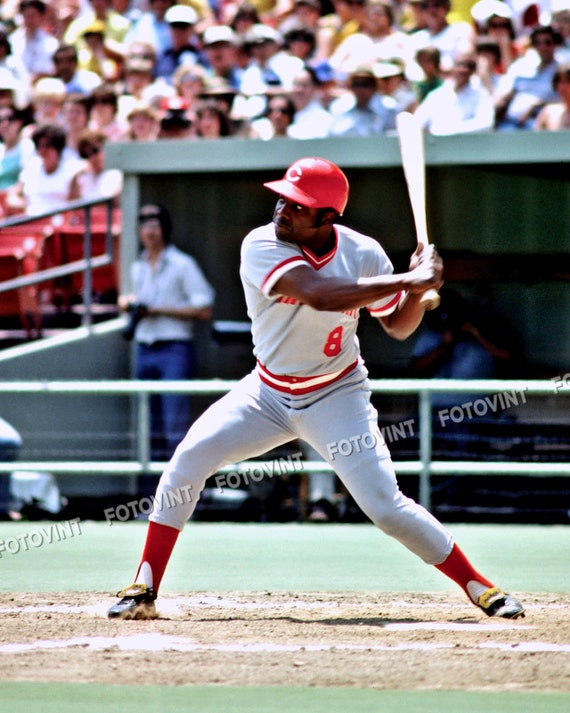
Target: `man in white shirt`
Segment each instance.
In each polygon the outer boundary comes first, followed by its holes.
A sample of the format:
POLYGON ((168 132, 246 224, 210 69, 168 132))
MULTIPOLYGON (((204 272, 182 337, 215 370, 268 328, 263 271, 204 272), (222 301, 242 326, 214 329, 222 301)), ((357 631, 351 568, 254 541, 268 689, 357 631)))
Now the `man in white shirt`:
MULTIPOLYGON (((140 379, 186 380, 194 376, 195 357, 193 323, 211 319, 214 291, 194 259, 170 243, 172 228, 170 216, 166 209, 157 205, 144 205, 139 212, 139 234, 143 247, 143 252, 131 268, 132 294, 119 296, 119 308, 131 314, 130 329, 123 333, 126 338, 136 340, 136 376, 140 379)), ((182 394, 164 396, 151 400, 151 426, 154 438, 153 460, 168 459, 188 428, 190 400, 188 396, 182 394)))
POLYGON ((13 55, 21 59, 33 82, 43 76, 50 76, 54 73, 53 56, 59 45, 58 39, 44 28, 47 12, 47 4, 41 0, 22 0, 18 8, 22 21, 22 25, 13 31, 10 36, 10 44, 12 48, 13 55))
POLYGON ((288 128, 287 133, 290 138, 305 139, 323 138, 328 136, 333 120, 331 113, 325 109, 321 102, 320 91, 320 83, 314 70, 307 66, 293 79, 293 88, 291 94, 296 110, 294 121, 288 128))
POLYGON ((450 77, 442 86, 430 92, 414 113, 424 130, 434 135, 448 135, 488 131, 493 128, 495 119, 493 101, 489 92, 475 75, 476 61, 473 54, 461 55, 455 60, 450 77))

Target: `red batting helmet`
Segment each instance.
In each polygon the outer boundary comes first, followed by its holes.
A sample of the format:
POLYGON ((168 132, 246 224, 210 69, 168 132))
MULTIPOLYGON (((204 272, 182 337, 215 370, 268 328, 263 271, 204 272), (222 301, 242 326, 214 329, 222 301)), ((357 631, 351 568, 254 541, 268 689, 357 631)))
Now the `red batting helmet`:
POLYGON ((333 163, 325 159, 316 157, 310 157, 297 160, 288 168, 283 179, 266 183, 263 186, 301 205, 312 208, 332 208, 342 215, 347 203, 349 192, 349 186, 347 178, 340 168, 333 163))

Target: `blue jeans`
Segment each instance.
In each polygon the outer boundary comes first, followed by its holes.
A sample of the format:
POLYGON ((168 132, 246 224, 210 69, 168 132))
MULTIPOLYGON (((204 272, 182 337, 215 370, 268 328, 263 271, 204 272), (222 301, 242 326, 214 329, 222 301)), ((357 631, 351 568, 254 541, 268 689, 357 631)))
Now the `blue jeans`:
MULTIPOLYGON (((150 346, 140 343, 136 344, 136 378, 143 380, 186 380, 194 377, 195 367, 195 351, 193 341, 159 341, 150 346)), ((185 435, 190 423, 190 396, 183 394, 161 395, 152 395, 150 404, 151 416, 151 459, 156 460, 169 460, 176 447, 185 435)))
MULTIPOLYGON (((0 462, 9 462, 17 460, 22 444, 22 440, 18 432, 7 422, 0 418, 0 462)), ((0 474, 0 514, 7 513, 12 506, 10 491, 10 474, 0 474)))

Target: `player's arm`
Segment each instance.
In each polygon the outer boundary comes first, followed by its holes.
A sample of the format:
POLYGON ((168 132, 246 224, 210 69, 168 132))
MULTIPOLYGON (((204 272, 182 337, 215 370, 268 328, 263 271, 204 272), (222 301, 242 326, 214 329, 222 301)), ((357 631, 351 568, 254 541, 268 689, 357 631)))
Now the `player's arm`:
MULTIPOLYGON (((430 245, 421 255, 419 250, 412 270, 399 274, 389 274, 370 277, 364 277, 351 281, 336 278, 324 277, 308 265, 300 265, 291 269, 278 279, 273 288, 274 293, 293 298, 320 311, 343 311, 364 307, 382 298, 403 291, 419 296, 429 288, 439 289, 442 284, 442 264, 436 253, 430 245)), ((412 304, 418 300, 411 300, 412 304)))

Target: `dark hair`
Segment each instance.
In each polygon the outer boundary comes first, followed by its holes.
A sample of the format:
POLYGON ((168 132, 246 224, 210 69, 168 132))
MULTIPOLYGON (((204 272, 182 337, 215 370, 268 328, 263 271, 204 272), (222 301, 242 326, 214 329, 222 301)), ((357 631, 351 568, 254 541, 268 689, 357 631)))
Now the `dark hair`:
POLYGON ((303 25, 297 25, 287 31, 284 36, 285 47, 289 47, 290 43, 294 41, 301 41, 305 42, 311 46, 311 53, 316 49, 316 35, 314 30, 310 27, 303 25))
POLYGON ((477 42, 476 47, 476 53, 479 54, 483 52, 487 52, 492 54, 494 60, 496 65, 499 65, 501 61, 501 50, 498 43, 492 40, 484 38, 477 42))
POLYGON ((161 227, 164 242, 168 244, 171 238, 172 230, 172 222, 170 214, 164 206, 157 204, 150 203, 144 205, 139 209, 138 218, 139 224, 143 223, 148 220, 153 220, 158 219, 161 227))
POLYGON ((494 21, 493 17, 494 18, 499 17, 500 20, 509 24, 509 35, 511 40, 514 41, 516 38, 516 34, 513 22, 510 18, 506 18, 495 15, 491 15, 485 22, 484 27, 484 33, 487 34, 491 26, 494 21))
POLYGON ((530 35, 531 46, 535 46, 537 36, 542 35, 549 35, 553 41, 554 45, 558 45, 562 44, 562 38, 559 32, 556 31, 552 26, 548 25, 535 27, 530 35))
POLYGON ((42 125, 35 129, 31 137, 36 149, 42 140, 49 142, 49 145, 56 149, 60 155, 61 155, 66 145, 66 131, 60 126, 56 124, 45 124, 47 125, 42 125))
POLYGON ((78 105, 84 107, 84 108, 88 117, 90 113, 93 103, 93 101, 90 95, 85 95, 78 92, 71 92, 66 95, 63 103, 64 105, 69 104, 78 105))
POLYGON ((284 101, 286 105, 287 114, 293 119, 296 111, 295 105, 289 94, 285 93, 277 93, 275 94, 270 94, 267 99, 267 104, 265 112, 265 116, 269 116, 270 112, 270 104, 274 99, 278 99, 284 101))
POLYGON ((18 9, 19 13, 28 8, 33 8, 42 14, 47 14, 47 4, 41 0, 22 0, 19 5, 18 9))
POLYGON ((236 26, 239 20, 244 19, 249 19, 255 24, 260 23, 260 18, 258 10, 254 4, 246 1, 239 4, 231 21, 229 24, 232 29, 236 30, 236 26))
POLYGON ((92 106, 96 103, 99 102, 111 105, 116 111, 118 107, 118 97, 113 85, 108 83, 105 83, 94 88, 89 96, 91 100, 92 106))
POLYGON ((4 45, 6 49, 6 55, 12 54, 12 50, 10 41, 9 36, 11 32, 9 28, 5 24, 0 23, 0 44, 4 45))
POLYGON ((197 118, 199 118, 206 112, 212 112, 218 117, 220 124, 220 136, 224 137, 232 134, 232 125, 228 114, 220 105, 216 99, 206 99, 201 101, 197 107, 195 113, 197 118))
POLYGON ((66 53, 73 54, 76 61, 78 60, 78 54, 77 50, 75 46, 71 44, 60 44, 58 48, 53 52, 52 58, 55 62, 55 58, 61 54, 68 54, 66 53))
POLYGON ((77 144, 78 152, 81 158, 86 159, 90 154, 90 150, 95 146, 99 148, 103 147, 107 138, 105 134, 99 131, 85 130, 80 136, 77 144))

